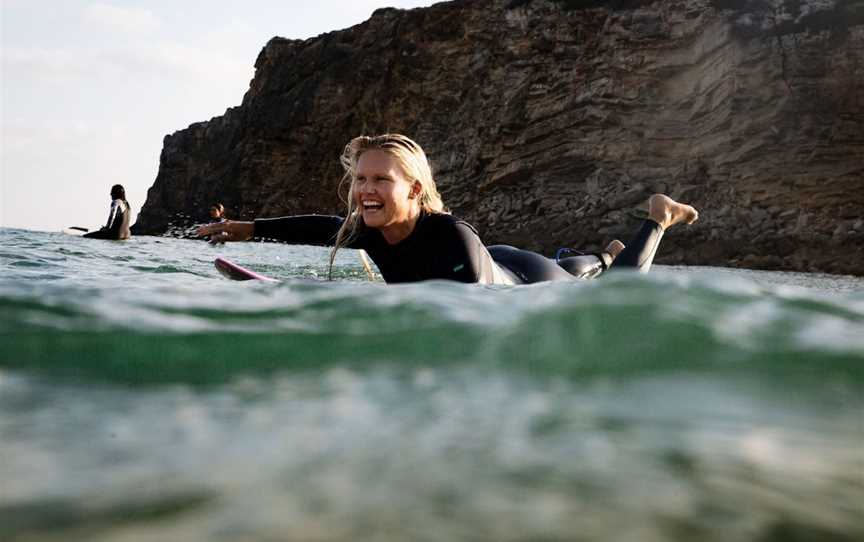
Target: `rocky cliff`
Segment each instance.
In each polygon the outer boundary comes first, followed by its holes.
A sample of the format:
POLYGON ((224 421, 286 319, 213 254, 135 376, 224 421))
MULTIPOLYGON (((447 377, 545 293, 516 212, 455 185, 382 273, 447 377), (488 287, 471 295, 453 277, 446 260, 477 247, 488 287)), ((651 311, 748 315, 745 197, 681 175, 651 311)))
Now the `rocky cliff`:
POLYGON ((272 38, 256 60, 256 74, 241 105, 165 138, 159 172, 135 227, 138 233, 163 233, 172 226, 204 219, 209 201, 223 201, 233 218, 342 211, 335 191, 341 174, 337 155, 352 136, 394 131, 408 134, 422 144, 433 161, 442 194, 451 210, 476 225, 487 243, 508 243, 549 253, 558 246, 597 247, 614 237, 625 239, 637 224, 628 211, 657 190, 697 205, 703 211, 697 224, 667 234, 658 262, 864 274, 864 1, 820 0, 695 0, 645 1, 459 0, 413 10, 379 9, 364 24, 304 41, 272 38))

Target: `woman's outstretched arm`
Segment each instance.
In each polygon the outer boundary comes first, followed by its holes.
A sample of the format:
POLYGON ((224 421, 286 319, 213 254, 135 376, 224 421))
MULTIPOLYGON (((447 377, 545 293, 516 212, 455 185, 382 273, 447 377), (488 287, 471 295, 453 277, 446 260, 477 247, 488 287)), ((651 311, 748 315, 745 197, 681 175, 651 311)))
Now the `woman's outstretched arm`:
POLYGON ((210 236, 210 243, 222 243, 230 241, 245 241, 251 239, 254 235, 254 222, 240 221, 227 221, 209 224, 199 227, 196 232, 199 237, 203 237, 210 236))
POLYGON ((245 241, 253 238, 273 239, 295 244, 302 244, 322 246, 332 246, 335 240, 336 235, 345 220, 341 217, 324 215, 301 215, 278 218, 266 219, 257 219, 253 222, 229 221, 202 226, 196 231, 199 236, 210 236, 211 243, 220 243, 228 241, 245 241))

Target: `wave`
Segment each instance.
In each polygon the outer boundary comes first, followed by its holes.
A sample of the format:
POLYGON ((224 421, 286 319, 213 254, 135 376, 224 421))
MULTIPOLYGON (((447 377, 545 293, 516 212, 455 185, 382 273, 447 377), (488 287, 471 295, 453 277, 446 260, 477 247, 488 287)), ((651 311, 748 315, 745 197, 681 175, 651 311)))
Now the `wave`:
POLYGON ((502 288, 435 282, 397 287, 371 283, 290 280, 280 284, 228 283, 189 278, 196 283, 145 289, 41 284, 20 292, 0 288, 0 332, 4 337, 4 366, 103 376, 136 381, 220 381, 240 373, 325 367, 338 363, 360 366, 379 364, 486 364, 538 374, 583 376, 589 374, 624 375, 642 371, 712 369, 839 371, 859 379, 864 371, 864 300, 861 295, 829 295, 798 288, 761 286, 753 282, 716 275, 696 277, 660 273, 649 277, 622 273, 601 281, 502 288))

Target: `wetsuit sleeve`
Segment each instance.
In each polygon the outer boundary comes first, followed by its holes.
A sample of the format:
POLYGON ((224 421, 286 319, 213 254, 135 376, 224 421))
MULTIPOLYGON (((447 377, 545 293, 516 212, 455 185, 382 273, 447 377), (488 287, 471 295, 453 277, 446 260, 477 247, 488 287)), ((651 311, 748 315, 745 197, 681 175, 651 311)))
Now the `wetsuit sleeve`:
POLYGON ((490 282, 488 275, 493 264, 489 255, 478 235, 468 224, 457 222, 443 229, 437 237, 440 244, 435 250, 436 257, 433 264, 432 277, 437 278, 467 283, 490 282))
POLYGON ((114 199, 112 202, 107 223, 106 224, 105 229, 110 229, 113 223, 117 216, 120 207, 121 201, 120 199, 114 199))
POLYGON ((344 221, 342 217, 322 215, 301 215, 269 219, 255 219, 254 224, 254 237, 278 240, 293 244, 300 244, 322 246, 333 246, 337 234, 344 221))

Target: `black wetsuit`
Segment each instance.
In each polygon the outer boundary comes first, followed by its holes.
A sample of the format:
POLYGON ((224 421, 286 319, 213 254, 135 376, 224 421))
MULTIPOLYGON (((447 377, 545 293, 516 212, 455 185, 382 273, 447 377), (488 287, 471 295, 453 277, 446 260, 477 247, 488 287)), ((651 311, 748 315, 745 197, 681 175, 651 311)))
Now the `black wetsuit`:
MULTIPOLYGON (((471 225, 450 215, 421 213, 414 230, 407 238, 391 246, 377 229, 362 228, 358 236, 349 244, 349 248, 365 250, 376 264, 386 282, 393 283, 412 282, 435 279, 442 279, 470 283, 507 283, 475 230, 471 225)), ((332 246, 344 219, 336 216, 304 215, 270 219, 259 219, 255 221, 254 237, 275 239, 297 244, 332 246)))
POLYGON ((579 256, 564 258, 557 261, 545 257, 537 253, 504 245, 491 246, 487 249, 496 262, 512 271, 525 283, 594 278, 607 269, 635 268, 642 272, 647 272, 651 266, 664 231, 660 225, 652 220, 644 220, 640 228, 621 253, 610 263, 611 258, 606 254, 583 254, 579 256))
MULTIPOLYGON (((589 262, 590 274, 584 264, 569 258, 562 259, 559 263, 533 252, 500 245, 486 248, 471 225, 450 215, 421 213, 413 231, 407 238, 394 245, 388 244, 379 230, 362 228, 356 238, 347 247, 365 250, 378 267, 387 283, 396 283, 440 279, 471 283, 498 284, 522 284, 553 280, 567 280, 599 274, 606 266, 602 259, 593 257, 597 263, 589 262)), ((296 244, 333 246, 338 231, 344 221, 342 217, 321 215, 303 215, 279 218, 255 220, 254 237, 274 239, 296 244)), ((638 235, 616 259, 613 267, 636 267, 646 271, 650 265, 663 231, 654 221, 645 221, 638 235)))
POLYGON ((118 199, 113 199, 106 226, 97 231, 88 233, 83 236, 88 238, 117 240, 128 239, 131 235, 130 227, 131 209, 128 203, 124 200, 118 199))

